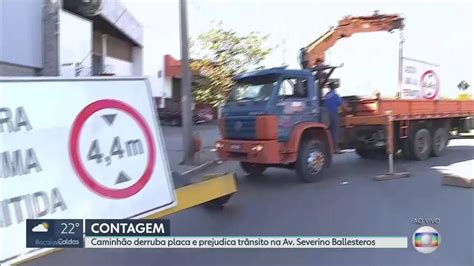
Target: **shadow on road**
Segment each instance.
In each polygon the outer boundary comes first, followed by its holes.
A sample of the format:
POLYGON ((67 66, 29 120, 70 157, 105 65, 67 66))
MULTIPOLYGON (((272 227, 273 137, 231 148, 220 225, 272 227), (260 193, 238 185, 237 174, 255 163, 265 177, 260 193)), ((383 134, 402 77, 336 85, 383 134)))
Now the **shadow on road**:
MULTIPOLYGON (((372 159, 361 158, 354 152, 346 152, 342 154, 335 155, 333 164, 330 168, 326 170, 323 177, 314 184, 334 183, 333 181, 365 181, 370 180, 377 175, 388 173, 388 161, 386 156, 377 157, 372 159)), ((394 159, 395 172, 410 171, 412 178, 416 178, 418 173, 422 172, 425 174, 429 172, 432 177, 437 177, 441 178, 443 172, 439 170, 439 167, 449 168, 452 164, 466 162, 465 171, 472 176, 472 167, 474 167, 474 145, 459 145, 455 143, 460 141, 454 140, 452 144, 447 149, 445 154, 439 157, 431 157, 424 161, 405 160, 401 154, 397 154, 394 159)), ((242 172, 239 175, 242 181, 256 186, 278 187, 305 184, 298 179, 294 170, 282 168, 268 168, 265 173, 261 175, 249 176, 242 172)), ((393 180, 384 182, 397 182, 393 180)))

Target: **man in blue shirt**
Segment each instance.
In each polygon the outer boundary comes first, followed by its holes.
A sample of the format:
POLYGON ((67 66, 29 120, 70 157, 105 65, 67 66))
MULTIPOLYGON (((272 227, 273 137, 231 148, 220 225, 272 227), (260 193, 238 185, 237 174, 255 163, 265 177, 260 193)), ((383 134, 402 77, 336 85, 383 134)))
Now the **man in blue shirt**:
POLYGON ((330 90, 325 96, 324 99, 324 107, 328 110, 330 119, 330 130, 334 145, 335 153, 340 153, 338 142, 339 126, 340 128, 339 107, 343 104, 341 97, 336 93, 337 84, 335 81, 328 83, 330 90))

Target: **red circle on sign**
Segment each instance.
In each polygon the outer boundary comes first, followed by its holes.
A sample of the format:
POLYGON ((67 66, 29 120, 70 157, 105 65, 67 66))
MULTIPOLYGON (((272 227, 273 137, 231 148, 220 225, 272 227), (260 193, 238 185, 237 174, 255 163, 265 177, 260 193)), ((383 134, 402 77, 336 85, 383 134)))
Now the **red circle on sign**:
POLYGON ((121 199, 129 197, 139 192, 147 183, 150 180, 155 163, 155 149, 154 142, 151 131, 143 117, 131 106, 121 101, 108 99, 104 100, 99 100, 92 103, 85 107, 78 115, 73 123, 70 137, 69 148, 70 158, 74 169, 84 184, 95 192, 105 197, 116 199, 121 199), (85 168, 80 158, 79 151, 79 140, 82 129, 87 119, 96 112, 107 108, 118 109, 130 115, 138 124, 145 136, 149 151, 149 155, 146 167, 142 175, 139 180, 129 187, 121 189, 112 189, 104 186, 96 182, 91 176, 85 168))
POLYGON ((436 73, 432 70, 427 70, 429 71, 424 72, 421 77, 420 80, 421 93, 424 99, 432 100, 436 98, 439 92, 439 79, 436 73), (425 77, 430 74, 434 77, 436 81, 435 88, 435 93, 431 96, 427 96, 425 93, 424 85, 423 87, 425 77))

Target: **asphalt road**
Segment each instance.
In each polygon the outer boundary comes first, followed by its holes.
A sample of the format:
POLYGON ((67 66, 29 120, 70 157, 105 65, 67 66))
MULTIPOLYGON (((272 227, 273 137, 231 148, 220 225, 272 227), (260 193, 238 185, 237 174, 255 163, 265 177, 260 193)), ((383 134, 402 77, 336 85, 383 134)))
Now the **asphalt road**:
POLYGON ((270 169, 261 177, 247 178, 235 163, 225 163, 217 170, 236 171, 239 181, 239 190, 225 209, 221 211, 212 211, 199 207, 170 216, 173 235, 242 235, 246 236, 277 235, 311 235, 315 236, 332 235, 405 236, 409 239, 408 249, 284 249, 278 250, 260 249, 238 250, 213 249, 205 250, 111 249, 107 250, 69 249, 32 261, 32 265, 260 265, 464 265, 474 265, 474 249, 473 214, 474 190, 441 185, 439 168, 455 164, 467 175, 472 176, 474 167, 474 139, 452 140, 446 154, 442 157, 429 159, 421 162, 406 161, 398 157, 395 162, 396 169, 409 171, 412 176, 404 179, 375 182, 372 177, 386 172, 386 161, 360 159, 352 152, 336 155, 335 162, 322 181, 311 184, 302 184, 291 170, 270 169), (419 253, 411 246, 412 233, 420 226, 414 224, 414 218, 440 218, 440 224, 435 226, 441 236, 440 248, 433 253, 427 255, 419 253))

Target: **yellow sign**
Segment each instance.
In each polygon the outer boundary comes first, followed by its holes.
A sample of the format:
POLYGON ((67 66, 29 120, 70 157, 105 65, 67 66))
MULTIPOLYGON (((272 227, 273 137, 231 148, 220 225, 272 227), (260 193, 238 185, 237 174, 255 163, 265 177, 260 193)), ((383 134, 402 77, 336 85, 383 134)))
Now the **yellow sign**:
POLYGON ((472 99, 472 95, 468 93, 460 93, 457 97, 458 100, 470 100, 472 99))

